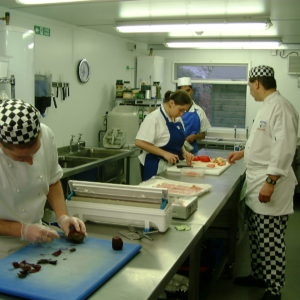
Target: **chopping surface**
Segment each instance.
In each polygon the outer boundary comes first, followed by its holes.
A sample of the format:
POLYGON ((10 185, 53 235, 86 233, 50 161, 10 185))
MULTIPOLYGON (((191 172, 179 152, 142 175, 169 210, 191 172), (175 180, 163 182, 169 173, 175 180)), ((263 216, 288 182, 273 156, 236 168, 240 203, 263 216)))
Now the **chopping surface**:
POLYGON ((140 251, 141 246, 137 244, 124 243, 122 250, 118 251, 113 250, 111 240, 104 240, 96 238, 86 237, 84 244, 72 244, 62 238, 49 243, 41 244, 31 244, 0 260, 0 292, 19 297, 31 299, 45 299, 49 300, 64 299, 84 299, 111 277, 119 270, 133 257, 140 251), (49 264, 43 265, 39 272, 30 274, 25 278, 21 279, 17 275, 20 270, 13 267, 12 262, 20 262, 25 260, 29 263, 36 263, 41 259, 46 259, 57 260, 57 264, 53 265, 49 264), (56 257, 51 254, 59 250, 63 251, 60 255, 56 257), (69 250, 73 248, 77 251, 69 250))
MULTIPOLYGON (((215 175, 219 175, 223 173, 226 169, 230 167, 230 165, 227 161, 225 165, 221 166, 214 164, 214 167, 209 167, 206 165, 210 164, 210 165, 212 164, 207 162, 193 161, 192 164, 192 168, 184 168, 183 172, 184 171, 191 170, 198 170, 196 169, 203 170, 204 172, 204 174, 215 175)), ((182 171, 182 168, 178 168, 177 165, 175 165, 168 168, 167 167, 167 172, 179 173, 179 175, 182 171)))

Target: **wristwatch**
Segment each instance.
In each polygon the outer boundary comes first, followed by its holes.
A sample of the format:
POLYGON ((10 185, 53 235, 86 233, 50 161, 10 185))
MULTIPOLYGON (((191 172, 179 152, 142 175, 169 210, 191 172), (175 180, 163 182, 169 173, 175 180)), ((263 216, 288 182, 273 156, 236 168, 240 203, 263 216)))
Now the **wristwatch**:
POLYGON ((267 176, 266 181, 268 184, 276 185, 276 180, 274 180, 269 177, 268 178, 267 176))

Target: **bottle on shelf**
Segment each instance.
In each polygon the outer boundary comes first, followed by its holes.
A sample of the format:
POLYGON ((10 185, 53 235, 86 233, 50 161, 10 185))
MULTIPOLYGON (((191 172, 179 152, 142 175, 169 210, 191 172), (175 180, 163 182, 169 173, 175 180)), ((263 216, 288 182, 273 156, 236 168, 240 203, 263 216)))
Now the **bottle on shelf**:
POLYGON ((123 80, 117 80, 116 83, 116 98, 123 98, 123 94, 124 88, 123 80))

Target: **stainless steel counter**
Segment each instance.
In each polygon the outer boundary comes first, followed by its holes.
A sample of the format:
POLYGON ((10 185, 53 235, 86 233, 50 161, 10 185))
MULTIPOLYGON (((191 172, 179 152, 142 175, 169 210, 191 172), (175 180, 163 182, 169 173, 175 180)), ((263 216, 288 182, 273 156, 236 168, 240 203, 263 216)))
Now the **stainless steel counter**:
MULTIPOLYGON (((187 221, 177 220, 173 219, 170 228, 164 233, 152 234, 153 239, 152 241, 145 238, 139 241, 133 241, 141 244, 142 248, 140 253, 138 254, 109 280, 89 297, 89 299, 97 300, 109 299, 136 300, 157 299, 164 288, 185 260, 190 256, 190 275, 189 299, 200 299, 199 285, 200 245, 201 239, 208 228, 217 216, 241 182, 245 169, 242 161, 240 161, 229 168, 220 176, 206 175, 203 177, 189 177, 178 175, 162 174, 166 178, 180 181, 211 184, 213 187, 211 191, 199 197, 198 204, 198 209, 187 221), (187 224, 191 227, 191 231, 177 231, 174 225, 187 224)), ((87 227, 89 236, 102 238, 111 240, 112 236, 116 235, 120 229, 124 229, 124 227, 92 223, 87 223, 87 227)), ((211 149, 200 151, 205 155, 209 155, 213 157, 220 156, 226 157, 228 151, 216 150, 211 149)), ((10 297, 2 297, 0 294, 0 299, 14 299, 10 297)))
MULTIPOLYGON (((167 232, 153 235, 154 241, 143 239, 139 242, 142 246, 141 252, 131 261, 90 297, 89 299, 130 299, 135 300, 152 299, 156 299, 169 281, 189 255, 192 262, 190 266, 190 278, 189 299, 199 299, 199 294, 198 283, 200 255, 199 245, 201 238, 207 229, 222 209, 236 188, 240 185, 245 169, 242 161, 240 161, 229 168, 220 176, 205 175, 204 177, 189 177, 178 175, 163 174, 163 176, 169 179, 199 183, 207 183, 213 186, 211 192, 205 194, 198 199, 198 209, 189 219, 185 221, 173 219, 171 226, 167 232), (191 231, 177 231, 174 226, 179 224, 187 224, 191 226, 191 231)), ((115 227, 97 224, 88 224, 88 231, 90 236, 111 239, 113 235, 117 234, 121 227, 115 227)), ((227 156, 227 151, 210 150, 202 150, 202 154, 207 154, 213 157, 218 156, 227 156)))

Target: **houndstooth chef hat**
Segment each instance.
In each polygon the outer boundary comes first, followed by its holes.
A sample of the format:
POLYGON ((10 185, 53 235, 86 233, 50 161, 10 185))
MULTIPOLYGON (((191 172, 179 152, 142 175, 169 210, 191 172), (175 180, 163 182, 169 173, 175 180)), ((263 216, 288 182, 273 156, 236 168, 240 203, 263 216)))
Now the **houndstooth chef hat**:
POLYGON ((189 77, 179 77, 177 83, 178 87, 185 86, 190 86, 192 85, 191 80, 191 78, 189 77))
POLYGON ((259 66, 254 67, 250 69, 249 76, 249 78, 266 77, 274 77, 274 69, 271 67, 263 65, 259 65, 259 66))
POLYGON ((40 115, 39 111, 32 105, 16 99, 12 100, 11 99, 0 102, 0 139, 3 142, 16 145, 29 143, 35 139, 38 135, 40 131, 40 123, 39 119, 40 115))

